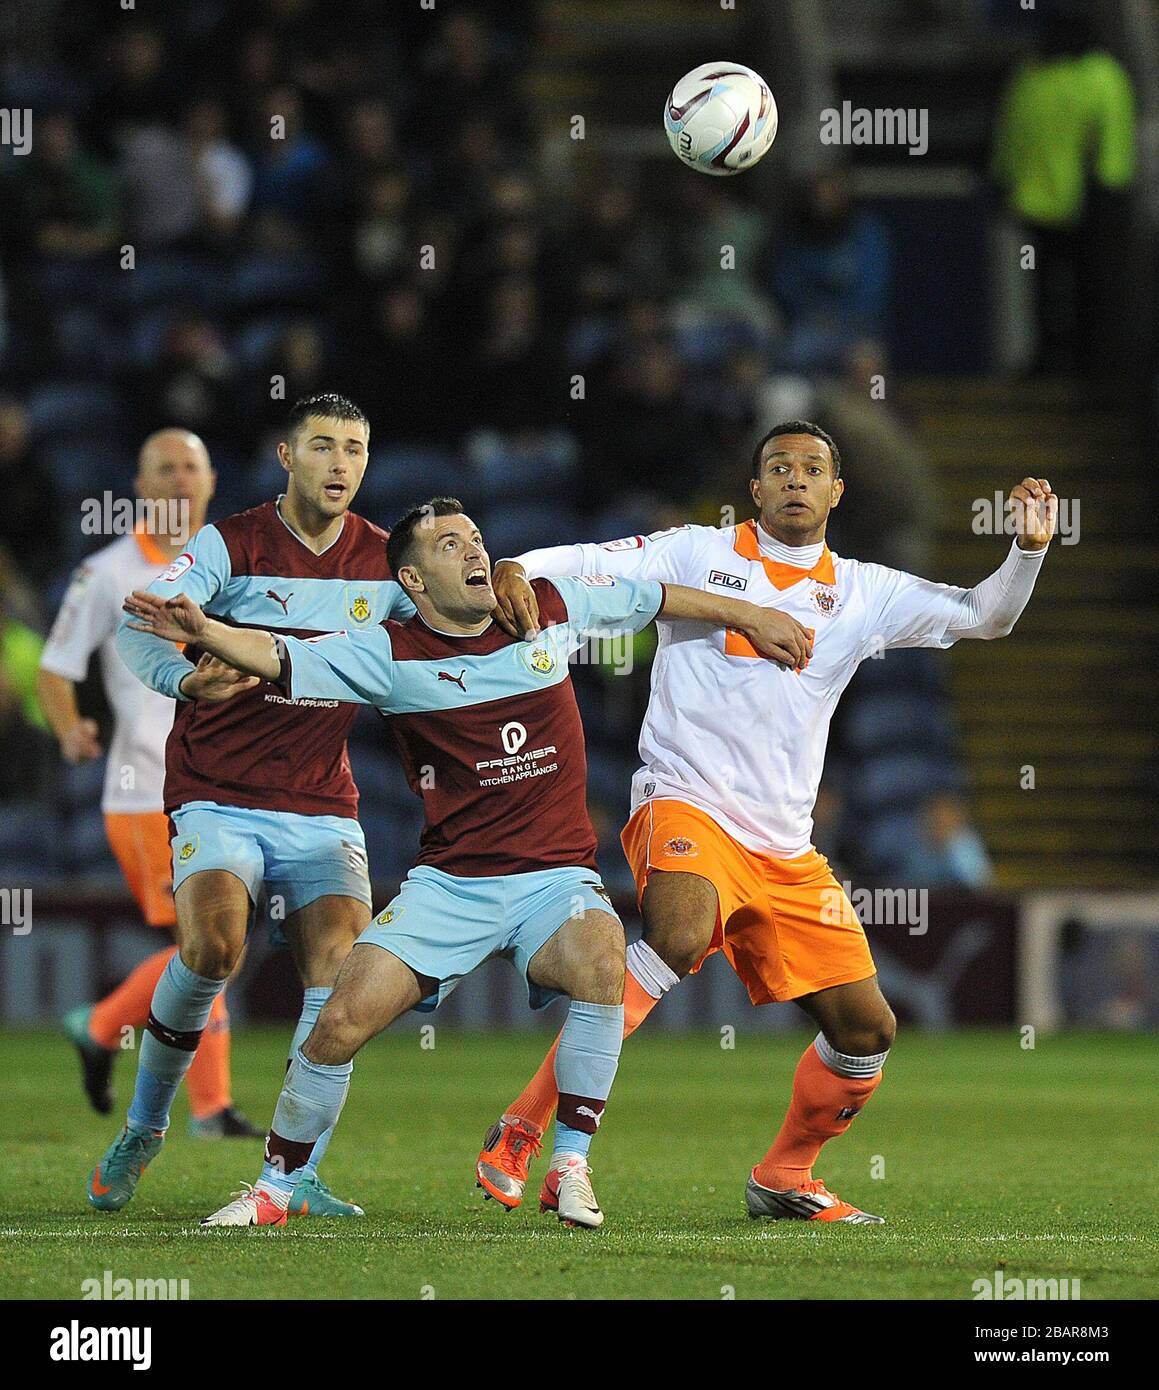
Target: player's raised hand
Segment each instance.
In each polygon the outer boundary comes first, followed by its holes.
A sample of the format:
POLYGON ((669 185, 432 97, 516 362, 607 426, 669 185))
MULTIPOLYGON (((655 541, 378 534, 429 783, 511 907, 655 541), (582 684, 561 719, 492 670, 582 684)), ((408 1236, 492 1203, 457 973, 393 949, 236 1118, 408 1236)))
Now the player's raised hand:
POLYGON ((802 670, 812 656, 813 638, 809 630, 791 616, 776 609, 754 606, 756 611, 745 631, 755 647, 765 656, 788 669, 802 670))
POLYGON ((135 620, 127 624, 132 629, 151 633, 155 636, 179 644, 195 640, 204 631, 206 616, 200 607, 186 595, 180 594, 166 600, 147 591, 134 591, 123 600, 123 610, 135 620))
POLYGON ((183 678, 180 689, 183 695, 190 699, 197 699, 212 703, 223 702, 259 684, 260 677, 245 674, 209 653, 203 653, 195 669, 183 678))
POLYGON ((99 728, 97 722, 90 718, 79 718, 63 732, 59 740, 60 753, 66 762, 73 764, 94 759, 101 756, 102 750, 99 740, 99 728))
POLYGON ((495 567, 492 577, 492 586, 498 602, 491 616, 513 638, 532 640, 539 632, 539 614, 537 598, 521 565, 512 561, 500 561, 495 567))
POLYGON ((1027 551, 1043 550, 1055 534, 1058 514, 1058 500, 1046 479, 1027 477, 1012 490, 1009 503, 1014 519, 1018 548, 1027 551))

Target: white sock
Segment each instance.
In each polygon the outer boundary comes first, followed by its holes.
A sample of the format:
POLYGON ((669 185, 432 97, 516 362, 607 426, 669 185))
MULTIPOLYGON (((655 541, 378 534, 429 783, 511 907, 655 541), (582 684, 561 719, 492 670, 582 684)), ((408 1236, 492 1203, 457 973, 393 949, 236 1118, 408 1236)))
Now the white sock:
POLYGON ((679 978, 644 940, 639 940, 628 946, 626 956, 626 966, 637 982, 651 997, 658 1000, 679 982, 679 978))

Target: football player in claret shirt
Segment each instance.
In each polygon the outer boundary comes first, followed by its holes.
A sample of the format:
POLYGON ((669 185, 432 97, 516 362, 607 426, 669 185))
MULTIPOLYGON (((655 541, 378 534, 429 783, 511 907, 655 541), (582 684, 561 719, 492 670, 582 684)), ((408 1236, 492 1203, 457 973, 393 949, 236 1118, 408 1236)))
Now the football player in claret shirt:
MULTIPOLYGON (((371 898, 364 837, 357 818, 358 796, 347 755, 347 738, 356 710, 334 699, 294 700, 280 688, 250 676, 228 688, 196 665, 202 652, 192 643, 183 652, 121 623, 116 651, 143 683, 178 702, 166 749, 164 806, 172 825, 173 876, 179 950, 158 979, 138 1057, 136 1085, 125 1126, 90 1174, 87 1199, 100 1211, 124 1208, 165 1136, 172 1099, 241 952, 262 884, 283 918, 270 914, 289 945, 304 987, 303 1008, 290 1051, 307 1036, 351 946, 370 919, 371 898)), ((289 477, 284 496, 204 527, 149 589, 157 595, 188 594, 223 622, 306 636, 339 628, 372 628, 388 615, 412 615, 413 606, 390 576, 385 532, 349 510, 367 468, 369 424, 358 406, 335 394, 299 400, 291 410, 278 456, 289 477)), ((359 1216, 360 1208, 331 1194, 316 1173, 329 1136, 322 1135, 291 1203, 291 1214, 359 1216)))
MULTIPOLYGON (((1057 502, 1046 479, 1026 478, 1010 492, 1017 536, 1000 568, 970 590, 833 555, 824 542, 828 514, 844 495, 838 447, 826 432, 810 422, 790 421, 773 428, 755 447, 750 488, 758 518, 731 527, 685 526, 651 536, 536 551, 496 567, 499 619, 515 632, 536 625, 537 577, 601 571, 734 593, 797 618, 813 632, 808 666, 793 675, 764 660, 742 633, 710 631, 675 634, 663 620, 640 742, 642 765, 632 782, 632 815, 621 837, 640 897, 644 933, 627 953, 625 1028, 638 1028, 659 999, 715 950, 722 950, 756 1004, 794 1000, 820 1028, 796 1069, 788 1113, 774 1143, 749 1176, 745 1199, 750 1215, 868 1224, 882 1221, 830 1193, 811 1170, 825 1142, 844 1133, 879 1085, 897 1023, 879 988, 864 929, 824 858, 811 844, 812 814, 823 766, 829 724, 840 696, 863 658, 901 647, 948 648, 961 638, 991 639, 1008 635, 1028 601, 1056 524, 1057 502)), ((476 1165, 478 1180, 509 1208, 519 1205, 533 1155, 556 1102, 550 1052, 539 1072, 488 1134, 476 1165)))
POLYGON ((564 994, 572 1000, 553 1062, 559 1105, 553 1154, 541 1205, 569 1224, 593 1227, 604 1221, 590 1183, 587 1153, 610 1093, 623 1035, 624 936, 595 868, 596 838, 586 811, 586 747, 567 662, 588 633, 635 632, 655 618, 698 620, 701 627, 730 624, 761 652, 793 666, 805 661, 806 632, 794 618, 732 598, 658 583, 594 575, 535 583, 540 625, 524 639, 508 635, 492 618, 495 600, 483 539, 456 499, 438 497, 398 521, 388 546, 391 567, 418 610, 415 618, 305 639, 231 627, 211 620, 187 596, 166 601, 151 590, 125 599, 130 619, 159 638, 189 642, 280 687, 289 698, 369 704, 381 710, 395 735, 412 788, 424 801, 425 821, 418 860, 397 896, 360 937, 309 1037, 296 1049, 267 1140, 267 1160, 255 1187, 205 1220, 208 1226, 281 1225, 296 1182, 319 1136, 333 1128, 345 1100, 355 1052, 408 1008, 436 1006, 463 977, 492 955, 510 958, 524 978, 533 1008, 564 994))

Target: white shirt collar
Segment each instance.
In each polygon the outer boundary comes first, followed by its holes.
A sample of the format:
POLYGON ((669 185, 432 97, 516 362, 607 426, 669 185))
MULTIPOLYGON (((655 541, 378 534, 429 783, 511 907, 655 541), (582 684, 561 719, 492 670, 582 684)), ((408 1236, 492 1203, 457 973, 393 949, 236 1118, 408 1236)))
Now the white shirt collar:
POLYGON ((762 555, 771 560, 805 570, 813 569, 821 558, 824 548, 824 540, 812 545, 793 547, 783 544, 767 533, 758 520, 756 529, 759 545, 762 555))

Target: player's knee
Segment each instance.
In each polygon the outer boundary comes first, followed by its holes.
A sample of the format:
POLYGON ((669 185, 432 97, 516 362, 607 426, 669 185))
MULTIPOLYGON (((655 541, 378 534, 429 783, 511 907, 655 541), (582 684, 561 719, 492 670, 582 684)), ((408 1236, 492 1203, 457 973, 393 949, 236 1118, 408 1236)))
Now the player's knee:
POLYGON ((195 938, 184 940, 181 950, 181 961, 195 974, 208 979, 220 980, 228 978, 235 968, 244 944, 236 941, 230 932, 210 929, 200 932, 195 938))
POLYGON ((610 919, 585 923, 575 944, 574 962, 571 972, 574 982, 571 994, 573 998, 600 1004, 617 1004, 622 1001, 625 963, 625 941, 622 928, 618 922, 610 919))
POLYGON ((311 1061, 319 1065, 340 1065, 352 1059, 362 1043, 361 1026, 345 1002, 336 996, 330 996, 303 1047, 303 1054, 311 1061))
POLYGON ((708 948, 711 939, 696 923, 676 922, 666 924, 660 929, 650 931, 646 937, 647 943, 676 975, 683 978, 696 966, 708 948))
POLYGON ((892 1046, 896 1037, 897 1025, 896 1018, 889 1006, 883 1002, 880 1009, 872 1015, 845 1023, 840 1029, 837 1037, 830 1040, 836 1050, 850 1056, 862 1057, 875 1055, 888 1051, 892 1046))

